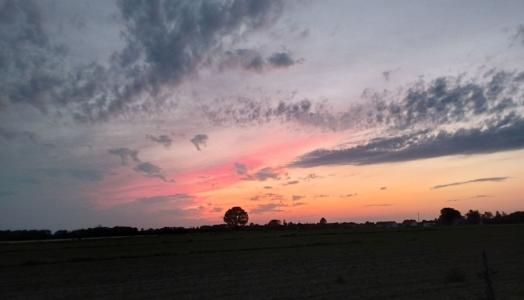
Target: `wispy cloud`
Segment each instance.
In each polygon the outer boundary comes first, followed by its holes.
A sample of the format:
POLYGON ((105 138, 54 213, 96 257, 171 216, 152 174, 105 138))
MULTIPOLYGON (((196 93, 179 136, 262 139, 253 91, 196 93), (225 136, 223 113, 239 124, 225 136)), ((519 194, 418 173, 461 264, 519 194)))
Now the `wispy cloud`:
POLYGON ((432 189, 438 189, 467 184, 483 182, 502 182, 509 178, 507 177, 491 177, 487 178, 481 178, 470 180, 460 182, 456 182, 438 185, 432 187, 432 189))
POLYGON ((137 172, 142 174, 147 177, 153 177, 158 178, 164 181, 165 182, 174 182, 174 180, 172 179, 167 179, 165 175, 163 175, 162 170, 161 168, 151 163, 147 162, 144 162, 137 164, 134 169, 137 172))
POLYGON ((208 137, 206 134, 198 134, 194 136, 190 141, 196 148, 199 152, 200 151, 202 146, 206 146, 207 145, 208 137))

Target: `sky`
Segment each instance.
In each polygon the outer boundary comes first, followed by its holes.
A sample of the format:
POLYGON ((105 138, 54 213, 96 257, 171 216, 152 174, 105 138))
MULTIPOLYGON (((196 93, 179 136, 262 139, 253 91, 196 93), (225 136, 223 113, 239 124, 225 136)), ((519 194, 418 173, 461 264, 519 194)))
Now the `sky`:
POLYGON ((53 230, 122 225, 143 227, 219 225, 226 210, 239 205, 248 212, 250 222, 264 224, 273 218, 294 222, 316 222, 323 216, 330 222, 353 222, 435 218, 443 207, 511 212, 524 209, 524 1, 407 1, 289 1, 255 0, 196 1, 0 0, 0 229, 48 228, 53 230))

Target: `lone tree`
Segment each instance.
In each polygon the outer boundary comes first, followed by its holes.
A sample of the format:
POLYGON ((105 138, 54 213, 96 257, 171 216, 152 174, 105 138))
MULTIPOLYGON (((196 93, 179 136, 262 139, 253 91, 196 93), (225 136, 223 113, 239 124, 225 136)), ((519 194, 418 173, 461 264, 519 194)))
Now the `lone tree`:
POLYGON ((320 225, 324 225, 327 224, 327 220, 323 217, 322 217, 319 222, 320 225))
POLYGON ((223 219, 226 224, 231 227, 244 226, 248 221, 248 216, 247 212, 240 207, 236 206, 238 207, 233 207, 228 210, 225 214, 223 219))
POLYGON ((438 219, 438 223, 442 225, 451 225, 456 224, 462 220, 462 216, 460 212, 457 210, 453 208, 444 208, 440 210, 440 215, 438 219))

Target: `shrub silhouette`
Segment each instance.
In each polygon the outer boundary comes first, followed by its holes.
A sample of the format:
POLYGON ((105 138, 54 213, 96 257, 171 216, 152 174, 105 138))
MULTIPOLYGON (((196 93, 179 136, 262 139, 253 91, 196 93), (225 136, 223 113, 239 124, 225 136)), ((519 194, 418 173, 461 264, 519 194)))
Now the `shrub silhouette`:
POLYGON ((228 210, 225 214, 223 219, 226 224, 231 227, 244 226, 248 221, 248 216, 247 212, 240 207, 236 206, 238 207, 233 207, 228 210))

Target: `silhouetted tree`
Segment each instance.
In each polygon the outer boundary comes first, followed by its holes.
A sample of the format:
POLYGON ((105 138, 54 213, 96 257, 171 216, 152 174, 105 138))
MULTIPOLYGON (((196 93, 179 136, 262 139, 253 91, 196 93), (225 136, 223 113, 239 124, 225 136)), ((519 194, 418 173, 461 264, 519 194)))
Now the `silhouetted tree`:
POLYGON ((485 212, 481 215, 482 224, 483 223, 490 223, 493 217, 493 214, 491 212, 487 211, 485 212))
POLYGON ((466 222, 469 224, 479 224, 481 220, 481 216, 478 210, 472 210, 470 209, 466 214, 466 222))
POLYGON ((277 219, 272 219, 274 220, 269 221, 267 225, 269 227, 276 227, 281 226, 281 221, 277 219))
POLYGON ((462 219, 461 213, 457 210, 452 208, 444 208, 440 210, 440 215, 438 219, 438 223, 442 225, 450 225, 455 224, 461 221, 462 219))
POLYGON ((319 224, 323 225, 327 224, 327 220, 323 217, 322 217, 319 222, 319 224))
POLYGON ((225 214, 223 219, 226 224, 231 227, 244 226, 248 221, 248 216, 247 212, 240 207, 236 206, 238 207, 233 207, 228 210, 225 214))

